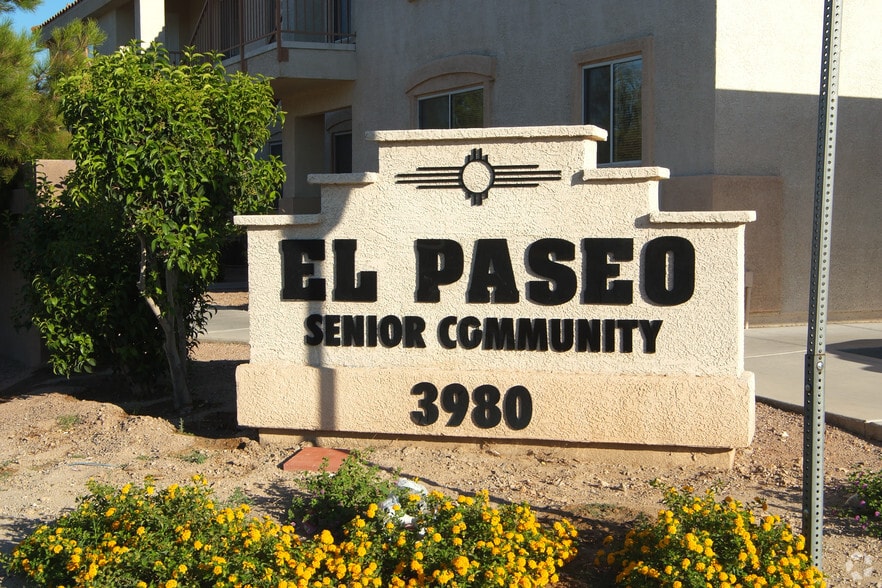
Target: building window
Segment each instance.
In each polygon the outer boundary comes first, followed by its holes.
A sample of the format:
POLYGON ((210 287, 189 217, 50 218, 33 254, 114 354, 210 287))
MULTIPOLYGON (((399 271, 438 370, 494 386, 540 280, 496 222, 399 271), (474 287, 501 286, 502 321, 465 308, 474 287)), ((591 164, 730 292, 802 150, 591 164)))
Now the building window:
POLYGON ((333 173, 352 173, 352 131, 345 132, 339 132, 331 134, 332 142, 332 169, 333 173))
POLYGON ((480 88, 472 88, 425 97, 418 100, 418 123, 420 129, 442 129, 483 127, 484 115, 484 89, 480 88))
POLYGON ((597 164, 640 162, 643 158, 642 147, 643 138, 642 111, 643 61, 641 57, 630 57, 583 67, 583 123, 599 126, 609 132, 607 142, 598 144, 597 164))

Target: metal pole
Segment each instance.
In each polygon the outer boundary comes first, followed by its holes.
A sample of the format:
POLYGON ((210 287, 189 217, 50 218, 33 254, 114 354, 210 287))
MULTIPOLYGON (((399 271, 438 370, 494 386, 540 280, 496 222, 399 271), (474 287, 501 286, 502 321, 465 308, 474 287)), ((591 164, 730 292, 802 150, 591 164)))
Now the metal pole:
POLYGON ((824 433, 825 427, 824 380, 826 363, 825 334, 828 296, 830 245, 835 154, 837 103, 841 18, 841 0, 825 0, 824 13, 824 28, 818 122, 818 134, 814 204, 810 297, 805 374, 803 486, 803 529, 813 564, 822 568, 824 485, 824 433))

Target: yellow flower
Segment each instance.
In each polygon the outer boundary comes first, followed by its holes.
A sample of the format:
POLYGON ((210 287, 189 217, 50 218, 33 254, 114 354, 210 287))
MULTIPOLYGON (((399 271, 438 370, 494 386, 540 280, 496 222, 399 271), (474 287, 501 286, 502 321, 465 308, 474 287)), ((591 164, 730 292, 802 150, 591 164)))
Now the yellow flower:
POLYGON ((453 559, 452 565, 457 573, 461 575, 465 575, 468 571, 469 567, 469 561, 467 557, 460 555, 453 559))

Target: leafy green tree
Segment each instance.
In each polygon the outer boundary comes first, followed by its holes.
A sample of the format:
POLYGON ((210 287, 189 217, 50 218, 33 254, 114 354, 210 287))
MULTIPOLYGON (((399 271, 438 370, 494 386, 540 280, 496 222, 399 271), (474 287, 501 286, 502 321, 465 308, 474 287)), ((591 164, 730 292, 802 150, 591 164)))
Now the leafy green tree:
MULTIPOLYGON (((128 276, 162 332, 163 348, 176 407, 185 408, 191 404, 186 375, 188 353, 208 319, 204 292, 218 275, 219 248, 232 233, 231 215, 268 211, 285 176, 280 160, 259 156, 273 125, 282 120, 268 80, 239 73, 229 75, 216 55, 186 54, 181 65, 172 65, 167 51, 157 43, 145 48, 136 41, 111 55, 95 55, 88 67, 62 80, 58 88, 62 116, 72 135, 70 147, 76 162, 60 200, 67 207, 83 207, 111 226, 116 238, 107 244, 127 259, 128 276)), ((74 299, 61 289, 53 296, 65 302, 67 315, 92 312, 90 295, 81 291, 74 299)), ((106 321, 106 328, 118 333, 128 329, 127 316, 106 321)), ((70 369, 84 368, 95 353, 82 346, 83 361, 66 361, 70 369)), ((50 316, 40 331, 63 330, 64 325, 50 316)), ((92 275, 107 273, 96 256, 92 275)), ((40 296, 44 307, 53 297, 48 291, 40 296)), ((86 321, 79 321, 84 329, 90 328, 86 321)))
POLYGON ((21 326, 32 325, 39 330, 49 354, 49 364, 56 373, 68 375, 74 372, 91 372, 95 365, 111 365, 134 385, 155 381, 161 375, 164 362, 162 331, 142 299, 138 287, 138 266, 131 261, 139 256, 137 245, 119 228, 124 219, 112 203, 101 201, 73 203, 67 192, 57 193, 49 183, 39 182, 35 203, 15 225, 17 270, 27 278, 27 289, 20 315, 21 326))

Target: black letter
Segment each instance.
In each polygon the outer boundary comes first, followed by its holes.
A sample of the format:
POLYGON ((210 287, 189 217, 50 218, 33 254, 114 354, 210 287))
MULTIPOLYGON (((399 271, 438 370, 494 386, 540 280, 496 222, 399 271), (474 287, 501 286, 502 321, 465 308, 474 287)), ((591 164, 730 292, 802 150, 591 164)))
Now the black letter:
POLYGON ((568 351, 573 347, 574 339, 574 319, 550 319, 550 330, 549 337, 551 349, 557 352, 563 352, 568 351))
POLYGON ((386 347, 395 347, 401 342, 402 336, 402 324, 400 319, 394 315, 387 315, 381 319, 379 323, 378 332, 381 344, 386 347))
POLYGON ((615 343, 615 335, 616 321, 613 319, 603 319, 603 352, 615 352, 616 348, 615 343))
POLYGON ((457 320, 455 316, 447 316, 439 322, 438 327, 437 334, 439 342, 444 349, 453 349, 456 347, 456 343, 449 335, 449 330, 451 326, 455 324, 457 320))
POLYGON ((417 288, 415 296, 417 302, 439 302, 440 294, 439 285, 445 285, 454 283, 462 276, 463 268, 463 252, 461 246, 455 241, 447 239, 419 239, 415 241, 416 255, 417 288))
POLYGON ((582 304, 611 304, 626 305, 632 303, 632 282, 628 280, 613 280, 607 285, 608 279, 620 276, 619 265, 609 261, 631 261, 633 257, 633 239, 623 238, 587 238, 582 240, 584 281, 582 297, 582 304))
POLYGON ((633 352, 633 331, 638 327, 638 321, 628 319, 630 320, 617 320, 617 328, 619 329, 621 338, 621 352, 625 353, 629 353, 633 352))
POLYGON ((489 317, 484 319, 484 336, 482 349, 505 350, 515 350, 514 318, 495 318, 489 317))
POLYGON ((321 261, 325 259, 325 245, 323 240, 308 240, 286 239, 281 241, 283 264, 283 277, 282 300, 298 300, 321 301, 326 300, 325 280, 320 278, 310 278, 304 282, 304 278, 315 274, 315 266, 311 263, 304 263, 305 259, 316 261, 321 261))
POLYGON ((517 303, 519 299, 519 293, 516 287, 506 239, 480 239, 476 241, 469 286, 466 299, 467 303, 483 303, 490 302, 490 287, 494 288, 492 303, 517 303))
POLYGON ((662 320, 640 320, 639 322, 640 330, 643 336, 645 344, 643 349, 647 353, 656 353, 656 340, 663 322, 662 320))
POLYGON ((694 292, 695 274, 695 251, 691 242, 681 237, 659 237, 648 242, 645 247, 644 254, 645 277, 644 282, 646 294, 650 301, 663 306, 671 306, 681 304, 689 300, 694 292), (668 290, 668 277, 670 273, 672 284, 668 290), (668 264, 669 258, 671 262, 671 272, 668 264))
POLYGON ((473 349, 481 343, 482 336, 481 323, 476 317, 468 316, 460 320, 458 325, 457 332, 458 339, 460 346, 466 349, 473 349))
POLYGON ((600 352, 601 332, 600 319, 576 319, 576 350, 580 352, 590 351, 591 352, 600 352))
POLYGON ((357 241, 353 239, 334 239, 333 244, 335 257, 334 274, 335 286, 332 296, 334 301, 377 302, 377 275, 375 271, 364 271, 358 272, 359 287, 355 286, 356 277, 355 272, 354 254, 357 248, 357 241))
POLYGON ((422 334, 426 326, 425 320, 421 317, 408 315, 404 317, 404 348, 425 348, 426 346, 422 334))
POLYGON ((537 304, 548 305, 559 305, 567 302, 575 296, 577 289, 577 278, 573 269, 556 261, 572 261, 575 257, 575 244, 562 239, 546 238, 532 243, 527 250, 527 268, 540 277, 547 278, 547 281, 528 281, 526 287, 526 295, 527 299, 537 304), (552 289, 549 285, 553 283, 557 286, 552 289))
POLYGON ((326 333, 326 338, 325 342, 326 346, 340 346, 341 342, 339 334, 340 334, 340 323, 341 319, 340 315, 326 315, 325 319, 326 333))
POLYGON ((317 346, 322 343, 323 337, 321 326, 323 317, 319 314, 312 314, 307 317, 305 321, 305 325, 310 334, 305 336, 304 340, 307 345, 317 346))
POLYGON ((342 315, 341 338, 341 345, 347 347, 349 346, 364 347, 364 315, 342 315))
POLYGON ((547 351, 548 347, 548 331, 546 319, 539 318, 535 319, 523 318, 518 318, 516 324, 517 350, 543 351, 547 351))

